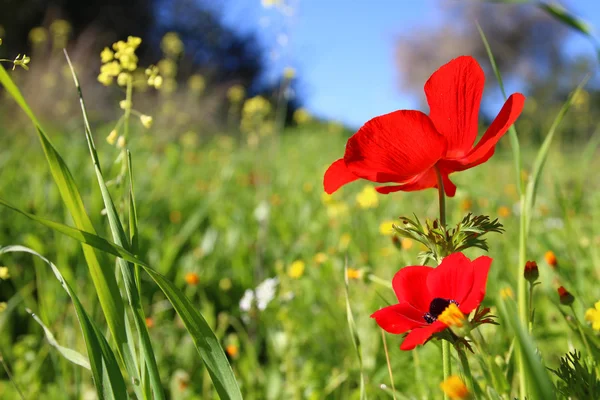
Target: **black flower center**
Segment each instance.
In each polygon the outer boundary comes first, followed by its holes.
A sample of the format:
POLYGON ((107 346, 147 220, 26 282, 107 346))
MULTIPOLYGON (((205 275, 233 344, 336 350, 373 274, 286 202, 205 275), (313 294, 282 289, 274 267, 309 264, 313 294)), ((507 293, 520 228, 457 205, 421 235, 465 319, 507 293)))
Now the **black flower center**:
POLYGON ((431 302, 429 308, 429 312, 425 313, 423 317, 426 322, 430 324, 436 321, 438 316, 452 303, 458 305, 457 301, 450 299, 438 298, 434 298, 431 302))

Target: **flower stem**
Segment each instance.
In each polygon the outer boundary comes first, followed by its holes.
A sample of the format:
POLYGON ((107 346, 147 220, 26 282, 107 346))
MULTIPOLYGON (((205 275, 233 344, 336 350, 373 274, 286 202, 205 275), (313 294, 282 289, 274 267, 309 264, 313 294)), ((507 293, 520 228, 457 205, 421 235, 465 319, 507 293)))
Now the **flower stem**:
POLYGON ((466 383, 470 393, 475 394, 475 387, 468 360, 464 351, 460 348, 456 347, 459 359, 461 363, 466 383))
MULTIPOLYGON (((440 223, 445 229, 446 223, 445 195, 444 188, 443 179, 440 171, 438 167, 434 166, 437 178, 438 186, 439 211, 440 217, 440 223)), ((442 340, 442 353, 443 375, 444 381, 448 379, 451 374, 451 363, 450 344, 447 340, 442 340)), ((446 254, 438 254, 438 259, 441 263, 441 261, 446 254)), ((444 393, 444 400, 448 400, 448 396, 444 393)))
MULTIPOLYGON (((520 207, 521 211, 520 220, 519 251, 519 260, 517 269, 518 295, 518 309, 520 322, 523 327, 530 327, 529 322, 527 281, 524 276, 523 271, 526 261, 526 244, 527 236, 526 223, 527 219, 525 203, 525 197, 522 193, 520 201, 520 207)), ((527 398, 527 381, 525 371, 525 357, 522 349, 518 348, 518 354, 519 388, 520 394, 520 398, 524 399, 527 398)))

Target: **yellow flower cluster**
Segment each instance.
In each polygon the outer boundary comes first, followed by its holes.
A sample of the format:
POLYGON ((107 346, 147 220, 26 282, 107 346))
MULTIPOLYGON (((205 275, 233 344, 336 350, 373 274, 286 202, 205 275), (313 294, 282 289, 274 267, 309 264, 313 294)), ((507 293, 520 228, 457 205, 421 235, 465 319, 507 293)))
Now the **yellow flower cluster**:
POLYGON ((356 200, 359 206, 364 209, 372 208, 376 208, 379 203, 378 199, 377 192, 373 186, 366 185, 360 193, 356 195, 356 200))
POLYGON ((296 279, 300 278, 304 273, 305 267, 305 263, 301 260, 297 260, 293 262, 292 262, 288 270, 288 274, 291 278, 296 279))
POLYGON ((163 80, 162 76, 159 73, 159 68, 153 65, 152 65, 145 70, 145 74, 147 78, 147 84, 151 87, 155 87, 153 88, 158 89, 162 86, 163 80))
POLYGON ((259 130, 263 127, 265 120, 269 115, 272 108, 270 102, 262 96, 256 96, 249 99, 244 103, 242 111, 241 130, 247 133, 260 131, 259 130))
POLYGON ((172 57, 176 57, 180 55, 184 50, 184 46, 178 34, 174 32, 167 32, 163 37, 161 41, 161 49, 166 56, 172 57))
POLYGON ((240 103, 244 98, 245 96, 245 90, 243 86, 238 84, 239 85, 234 85, 228 89, 227 93, 227 97, 230 102, 236 104, 240 103))
POLYGON ((296 124, 301 125, 305 124, 311 121, 312 119, 311 115, 310 114, 307 110, 303 108, 300 108, 295 111, 293 115, 293 119, 296 124))
POLYGON ((103 64, 98 77, 99 82, 106 86, 112 84, 114 78, 117 77, 117 83, 121 86, 125 86, 131 78, 131 73, 137 69, 138 63, 138 58, 135 52, 142 42, 141 38, 137 37, 129 36, 127 41, 120 41, 113 43, 112 50, 107 47, 101 52, 100 57, 103 64))
POLYGON ((585 320, 591 323, 594 330, 600 331, 600 301, 598 301, 597 303, 596 301, 594 308, 591 308, 586 311, 585 316, 585 320))

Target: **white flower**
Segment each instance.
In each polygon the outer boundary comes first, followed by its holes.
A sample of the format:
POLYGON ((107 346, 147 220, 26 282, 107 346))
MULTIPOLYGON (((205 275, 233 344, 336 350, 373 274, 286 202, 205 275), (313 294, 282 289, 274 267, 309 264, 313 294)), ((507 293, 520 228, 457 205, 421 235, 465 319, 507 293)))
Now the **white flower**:
POLYGON ((244 312, 249 312, 251 309, 254 298, 254 293, 251 289, 247 289, 244 294, 244 295, 240 301, 239 305, 241 310, 244 312))
POLYGON ((269 278, 257 286, 255 292, 257 304, 258 309, 262 311, 266 309, 267 305, 272 301, 275 296, 276 288, 278 284, 277 278, 269 278))

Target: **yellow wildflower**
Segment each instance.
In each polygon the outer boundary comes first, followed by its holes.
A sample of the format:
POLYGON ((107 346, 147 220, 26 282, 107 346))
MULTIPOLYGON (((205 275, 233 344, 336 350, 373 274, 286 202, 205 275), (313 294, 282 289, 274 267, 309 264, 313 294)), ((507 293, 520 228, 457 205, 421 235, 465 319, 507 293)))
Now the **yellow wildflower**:
POLYGON ((106 139, 107 141, 110 145, 114 145, 116 142, 118 137, 118 133, 117 130, 113 129, 107 137, 106 139))
POLYGON ((237 357, 239 350, 238 346, 237 346, 233 344, 230 344, 226 346, 226 349, 225 349, 228 355, 233 358, 237 357))
POLYGON ((151 116, 145 115, 141 115, 140 117, 140 121, 142 124, 146 129, 150 129, 151 128, 153 123, 153 119, 151 116))
POLYGON ((34 27, 29 33, 29 40, 32 44, 37 45, 46 42, 47 38, 47 32, 45 28, 43 27, 34 27))
POLYGON ((406 238, 402 238, 401 241, 401 246, 403 250, 407 250, 413 247, 413 241, 410 239, 406 238))
POLYGON ((388 236, 393 235, 395 232, 393 226, 396 222, 397 221, 391 220, 387 221, 385 221, 380 224, 379 229, 380 234, 388 236))
POLYGON ((114 57, 114 52, 110 49, 107 47, 106 46, 100 54, 101 59, 102 63, 107 63, 113 61, 114 57))
POLYGON ((174 32, 167 32, 163 37, 161 41, 161 46, 160 44, 162 50, 166 55, 171 57, 175 57, 181 54, 184 50, 184 45, 180 38, 178 34, 174 32))
POLYGON ((301 277, 304 273, 305 267, 305 263, 301 260, 295 260, 290 266, 288 270, 288 275, 292 278, 297 279, 301 277))
POLYGON ((472 398, 467 388, 461 378, 453 374, 440 384, 440 386, 444 393, 452 400, 464 400, 472 398))
POLYGON ((326 253, 320 252, 314 256, 314 262, 318 265, 325 263, 328 259, 328 257, 326 253))
POLYGON ((509 208, 505 206, 502 206, 498 208, 498 214, 502 217, 506 217, 510 216, 511 212, 509 208))
POLYGON ((376 208, 379 203, 378 199, 377 192, 373 186, 367 185, 363 189, 356 197, 357 202, 361 208, 365 209, 370 208, 376 208))
POLYGON ((597 331, 600 331, 600 301, 598 301, 597 303, 596 301, 594 308, 591 308, 586 311, 585 316, 585 320, 591 323, 592 324, 592 328, 597 331))
POLYGON ((438 316, 438 320, 450 327, 457 327, 459 328, 464 326, 467 322, 465 315, 463 314, 455 303, 450 303, 442 313, 438 316))
POLYGON ((200 94, 205 90, 206 84, 205 78, 202 75, 198 74, 193 74, 188 80, 188 86, 192 92, 197 93, 195 94, 200 94))
POLYGON ((500 295, 502 299, 510 298, 514 298, 514 294, 511 288, 510 287, 506 287, 500 290, 500 295))
POLYGON ((8 267, 3 266, 1 267, 0 268, 0 280, 6 280, 10 278, 10 274, 8 268, 8 267))
POLYGON ((238 103, 242 101, 244 99, 245 95, 245 90, 242 86, 238 84, 233 86, 229 88, 227 92, 227 96, 228 100, 232 103, 238 103))
POLYGON ((305 124, 311 121, 312 118, 310 114, 307 110, 303 108, 299 108, 294 112, 293 117, 294 122, 299 125, 305 124))
POLYGON ((362 274, 363 275, 361 270, 352 268, 348 268, 347 271, 347 277, 349 280, 353 279, 357 280, 362 278, 362 274))
POLYGON ((127 86, 128 83, 130 79, 130 74, 125 72, 121 72, 118 76, 117 79, 117 83, 118 85, 123 87, 127 86))

